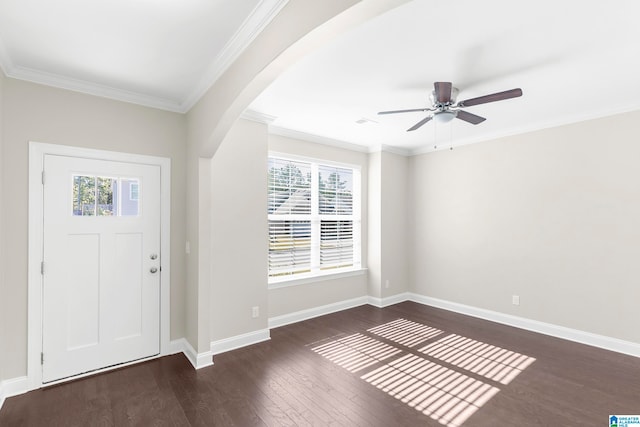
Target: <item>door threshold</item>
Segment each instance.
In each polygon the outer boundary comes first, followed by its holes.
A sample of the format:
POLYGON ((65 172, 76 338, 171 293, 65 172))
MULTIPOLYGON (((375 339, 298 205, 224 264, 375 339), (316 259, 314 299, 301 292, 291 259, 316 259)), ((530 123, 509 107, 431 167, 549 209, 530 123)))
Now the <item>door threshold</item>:
POLYGON ((163 355, 159 353, 158 354, 134 360, 127 362, 121 363, 98 369, 67 377, 44 383, 41 384, 41 388, 45 388, 63 383, 69 382, 85 378, 91 376, 131 366, 137 364, 153 360, 161 357, 163 355))

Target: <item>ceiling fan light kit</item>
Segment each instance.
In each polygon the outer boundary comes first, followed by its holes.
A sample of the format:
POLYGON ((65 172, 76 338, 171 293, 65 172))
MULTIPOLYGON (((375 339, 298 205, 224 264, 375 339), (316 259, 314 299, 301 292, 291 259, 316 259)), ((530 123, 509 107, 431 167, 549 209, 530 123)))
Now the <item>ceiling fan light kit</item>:
POLYGON ((444 110, 446 111, 442 111, 434 113, 434 120, 439 123, 447 123, 451 121, 455 118, 456 118, 458 112, 457 111, 449 110, 444 110))
POLYGON ((476 125, 486 120, 485 118, 468 112, 462 109, 467 107, 509 99, 522 96, 522 90, 518 88, 464 100, 456 103, 456 99, 458 94, 458 89, 452 86, 452 82, 435 82, 433 91, 430 97, 432 108, 425 108, 385 111, 377 113, 381 115, 414 112, 423 112, 427 111, 432 112, 432 115, 426 117, 407 130, 408 131, 413 131, 419 128, 433 119, 437 122, 442 123, 446 123, 450 122, 455 118, 465 121, 474 125, 476 125))

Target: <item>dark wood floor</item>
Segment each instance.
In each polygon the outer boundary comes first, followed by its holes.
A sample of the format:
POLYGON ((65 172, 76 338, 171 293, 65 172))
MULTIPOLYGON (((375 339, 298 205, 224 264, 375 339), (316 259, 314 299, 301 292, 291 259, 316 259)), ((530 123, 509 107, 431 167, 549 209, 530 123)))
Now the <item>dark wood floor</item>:
POLYGON ((610 414, 640 414, 640 359, 407 302, 383 309, 365 306, 271 330, 271 341, 216 356, 214 366, 195 371, 182 355, 171 356, 87 378, 9 398, 0 412, 0 426, 274 426, 441 426, 605 426, 610 414))

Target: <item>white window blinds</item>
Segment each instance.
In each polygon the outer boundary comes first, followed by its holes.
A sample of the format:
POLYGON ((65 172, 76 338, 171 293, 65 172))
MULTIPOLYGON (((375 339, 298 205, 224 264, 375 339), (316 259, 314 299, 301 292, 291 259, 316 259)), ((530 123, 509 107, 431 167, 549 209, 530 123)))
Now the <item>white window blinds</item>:
POLYGON ((271 282, 289 278, 318 275, 333 271, 360 268, 360 212, 359 205, 360 175, 358 169, 321 164, 311 161, 300 161, 270 156, 268 166, 269 276, 271 282))

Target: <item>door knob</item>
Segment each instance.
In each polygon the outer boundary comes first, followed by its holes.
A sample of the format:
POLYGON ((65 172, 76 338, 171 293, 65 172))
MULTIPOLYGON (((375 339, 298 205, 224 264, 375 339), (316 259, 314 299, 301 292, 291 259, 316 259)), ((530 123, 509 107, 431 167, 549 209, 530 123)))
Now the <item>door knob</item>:
POLYGON ((150 257, 151 260, 156 260, 158 257, 158 255, 156 254, 151 254, 150 257))
POLYGON ((156 267, 151 267, 150 270, 151 273, 156 273, 158 270, 158 268, 156 267))

